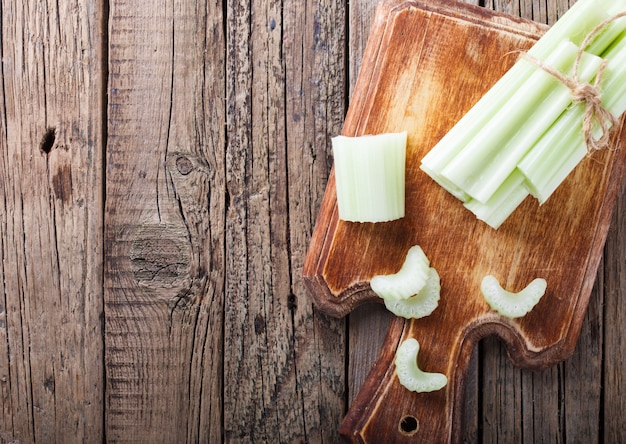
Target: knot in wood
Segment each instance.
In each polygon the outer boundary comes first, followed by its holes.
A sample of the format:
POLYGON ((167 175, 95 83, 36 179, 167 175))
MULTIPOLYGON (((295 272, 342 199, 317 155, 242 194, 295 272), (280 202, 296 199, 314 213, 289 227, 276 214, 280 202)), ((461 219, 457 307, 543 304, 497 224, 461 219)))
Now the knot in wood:
POLYGON ((181 175, 186 175, 190 174, 194 167, 193 163, 192 162, 188 157, 182 155, 176 158, 176 165, 177 169, 181 175))
POLYGON ((187 240, 187 232, 182 228, 177 226, 164 224, 146 225, 139 228, 135 238, 132 243, 129 255, 132 271, 135 278, 142 285, 157 289, 170 288, 185 285, 190 280, 191 266, 191 248, 187 240))

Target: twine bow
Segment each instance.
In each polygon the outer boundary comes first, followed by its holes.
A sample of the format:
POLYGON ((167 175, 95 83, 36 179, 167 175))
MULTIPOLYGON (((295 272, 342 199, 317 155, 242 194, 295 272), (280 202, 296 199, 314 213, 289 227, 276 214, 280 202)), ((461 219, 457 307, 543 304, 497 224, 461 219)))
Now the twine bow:
POLYGON ((626 10, 609 18, 598 25, 588 34, 581 44, 575 62, 572 75, 568 76, 526 53, 522 53, 522 56, 533 63, 565 85, 571 92, 573 103, 587 103, 583 119, 583 134, 588 150, 600 150, 608 147, 611 140, 611 129, 618 124, 618 119, 602 105, 602 96, 600 85, 608 60, 603 60, 597 73, 593 84, 579 81, 578 70, 581 58, 592 39, 605 27, 614 21, 626 16, 626 10), (596 122, 601 131, 599 138, 594 138, 593 134, 596 122))

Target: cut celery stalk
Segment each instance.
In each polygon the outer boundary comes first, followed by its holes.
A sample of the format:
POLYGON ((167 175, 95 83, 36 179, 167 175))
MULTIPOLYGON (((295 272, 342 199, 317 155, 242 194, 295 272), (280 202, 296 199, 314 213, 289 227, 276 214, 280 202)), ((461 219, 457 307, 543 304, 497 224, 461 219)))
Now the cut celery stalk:
POLYGON ((545 203, 562 181, 588 152, 582 133, 582 120, 584 112, 584 104, 578 104, 565 113, 550 129, 544 136, 529 152, 519 164, 517 168, 524 175, 526 187, 530 192, 541 204, 545 203))
POLYGON ((503 289, 498 280, 493 276, 489 275, 484 277, 481 283, 481 291, 485 299, 492 309, 496 311, 503 316, 511 318, 521 318, 533 309, 545 293, 547 286, 545 279, 539 278, 535 279, 526 287, 518 293, 514 293, 503 289))
MULTIPOLYGON (((531 193, 535 197, 543 204, 588 153, 582 131, 582 122, 585 108, 585 104, 577 104, 566 111, 519 163, 518 168, 524 175, 526 179, 526 185, 531 193)), ((626 62, 626 38, 622 38, 621 42, 606 53, 607 65, 600 86, 602 93, 602 105, 615 116, 621 116, 626 110, 626 62)))
POLYGON ((587 48, 583 48, 586 52, 597 55, 604 58, 606 54, 616 43, 621 41, 623 33, 626 31, 626 17, 616 19, 616 20, 610 23, 595 36, 589 43, 587 48))
POLYGON ((460 188, 453 184, 442 176, 437 172, 432 170, 426 165, 422 164, 420 168, 427 174, 444 189, 455 197, 463 202, 470 200, 470 196, 460 188))
MULTIPOLYGON (((442 172, 442 176, 458 186, 474 199, 486 203, 515 168, 518 163, 536 142, 571 103, 571 92, 568 88, 546 72, 540 70, 535 74, 543 80, 537 86, 528 84, 515 95, 498 117, 491 120, 471 143, 466 146, 442 172)), ((604 59, 590 54, 584 54, 580 66, 580 81, 589 82, 595 75, 604 59)), ((570 63, 564 71, 570 73, 579 49, 570 42, 564 42, 560 50, 570 63)), ((547 63, 559 69, 556 61, 548 59, 547 63)))
POLYGON ((401 268, 397 273, 388 275, 377 275, 371 278, 370 285, 373 291, 380 297, 385 300, 405 300, 419 293, 426 284, 429 277, 430 262, 420 246, 417 245, 410 248, 407 253, 405 260, 401 268))
MULTIPOLYGON (((520 59, 502 77, 459 121, 422 160, 423 169, 435 172, 441 171, 458 153, 470 139, 474 137, 486 124, 493 116, 497 115, 513 94, 520 89, 530 75, 536 72, 537 67, 527 60, 520 59)), ((527 53, 540 60, 545 60, 564 40, 569 40, 579 46, 590 31, 617 11, 626 8, 626 0, 578 0, 533 46, 527 53)), ((600 55, 591 51, 603 51, 599 44, 587 52, 600 55)))
POLYGON ((340 136, 332 138, 335 172, 337 200, 340 220, 356 222, 386 222, 404 217, 405 205, 405 169, 407 132, 402 132, 354 137, 340 136))
POLYGON ((396 300, 384 299, 384 304, 388 310, 397 316, 407 319, 416 319, 428 316, 437 308, 440 297, 440 278, 436 270, 431 267, 428 271, 428 278, 423 288, 416 294, 407 299, 396 300))
POLYGON ((447 377, 441 373, 432 373, 423 371, 419 368, 417 360, 420 347, 419 343, 415 338, 410 338, 403 341, 398 348, 396 352, 395 365, 395 371, 399 379, 400 384, 409 390, 420 393, 425 392, 430 392, 439 390, 447 384, 447 377))
POLYGON ((524 186, 525 178, 519 171, 514 170, 506 180, 501 185, 486 203, 475 200, 470 200, 464 204, 465 208, 471 211, 476 217, 495 229, 499 228, 503 222, 507 219, 529 194, 528 189, 524 186))

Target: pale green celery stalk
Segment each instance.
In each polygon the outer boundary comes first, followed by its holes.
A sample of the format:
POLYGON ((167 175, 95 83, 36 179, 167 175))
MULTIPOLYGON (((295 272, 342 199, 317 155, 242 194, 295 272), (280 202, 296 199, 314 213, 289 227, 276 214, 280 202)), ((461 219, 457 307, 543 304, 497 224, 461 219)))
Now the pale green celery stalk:
MULTIPOLYGON (((505 108, 483 125, 480 131, 469 141, 465 145, 440 173, 446 179, 476 199, 469 190, 474 182, 486 179, 481 173, 484 166, 497 155, 498 151, 516 134, 523 123, 537 108, 544 98, 552 91, 559 88, 560 83, 557 79, 540 68, 536 67, 533 73, 524 84, 508 101, 505 108)), ((550 66, 562 72, 566 72, 573 64, 579 49, 569 41, 563 41, 545 62, 550 66)))
POLYGON ((383 222, 398 219, 404 216, 405 204, 405 167, 407 132, 355 137, 339 136, 332 138, 335 172, 337 200, 340 219, 355 222, 383 222))
POLYGON ((617 44, 622 41, 623 35, 626 30, 626 17, 623 17, 608 24, 590 43, 587 48, 582 48, 587 52, 605 58, 608 52, 617 44))
POLYGON ((584 111, 584 104, 577 104, 566 112, 550 129, 538 143, 534 146, 520 163, 517 168, 525 176, 525 185, 533 197, 537 198, 540 204, 543 204, 556 188, 554 184, 558 178, 563 178, 568 175, 575 166, 588 153, 582 134, 582 122, 584 111))
MULTIPOLYGON (((585 108, 585 104, 579 104, 566 111, 548 131, 545 135, 529 152, 519 164, 518 169, 526 176, 526 184, 532 195, 538 199, 540 203, 544 203, 586 155, 587 149, 582 132, 582 122, 585 108)), ((604 107, 616 117, 621 116, 626 110, 626 33, 621 41, 606 53, 607 65, 600 87, 602 92, 602 102, 604 107)))
MULTIPOLYGON (((536 66, 527 60, 519 59, 495 84, 459 121, 435 146, 422 160, 425 171, 437 172, 442 170, 448 163, 479 130, 495 115, 499 113, 501 109, 532 73, 536 72, 536 66)), ((611 11, 615 8, 626 8, 626 0, 579 0, 533 45, 528 54, 540 60, 545 60, 563 40, 570 40, 578 46, 592 29, 610 16, 607 11, 611 11)))
POLYGON ((524 177, 519 171, 514 170, 487 202, 483 203, 476 200, 470 200, 464 204, 465 208, 472 212, 478 219, 486 223, 494 229, 498 229, 503 222, 507 219, 529 194, 529 192, 524 185, 524 177))
POLYGON ((422 164, 420 168, 436 182, 444 189, 458 199, 463 202, 469 201, 470 196, 462 190, 443 177, 437 172, 432 170, 426 165, 422 164))
POLYGON ((607 8, 607 13, 610 15, 614 15, 622 12, 626 10, 626 1, 622 0, 616 0, 618 1, 611 2, 606 6, 607 8))
MULTIPOLYGON (((532 102, 517 109, 514 101, 512 100, 510 112, 502 111, 502 119, 493 119, 494 125, 488 125, 483 138, 470 145, 442 172, 442 176, 458 186, 475 200, 486 203, 512 172, 523 157, 548 129, 571 104, 571 91, 564 85, 558 81, 552 82, 553 86, 535 107, 532 102), (526 118, 517 111, 528 113, 526 118), (456 165, 456 171, 452 168, 456 165)), ((581 81, 587 82, 594 78, 603 60, 597 56, 585 53, 581 59, 579 75, 581 81)), ((531 93, 520 91, 520 101, 530 100, 531 93)), ((572 52, 578 53, 578 47, 570 43, 572 52)), ((565 72, 571 73, 572 64, 565 72)))

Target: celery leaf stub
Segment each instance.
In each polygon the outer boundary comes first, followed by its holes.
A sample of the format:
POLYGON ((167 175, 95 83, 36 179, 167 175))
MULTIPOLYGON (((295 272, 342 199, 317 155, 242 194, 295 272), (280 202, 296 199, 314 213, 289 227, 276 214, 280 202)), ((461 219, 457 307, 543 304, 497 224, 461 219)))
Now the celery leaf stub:
POLYGON ((399 379, 400 384, 409 390, 419 393, 436 391, 446 386, 448 381, 446 376, 441 373, 432 373, 421 370, 418 365, 417 359, 420 346, 418 341, 412 337, 402 342, 398 348, 396 353, 395 364, 395 371, 399 379))
POLYGON ((399 132, 351 137, 345 136, 336 136, 331 139, 334 159, 336 190, 339 219, 351 222, 384 222, 396 220, 405 216, 405 175, 407 132, 399 132))
POLYGON ((531 283, 518 293, 511 292, 503 289, 498 280, 493 275, 486 275, 481 282, 481 291, 485 299, 491 308, 503 316, 510 318, 519 318, 524 316, 534 308, 546 292, 547 284, 546 280, 541 278, 534 279, 531 283))

